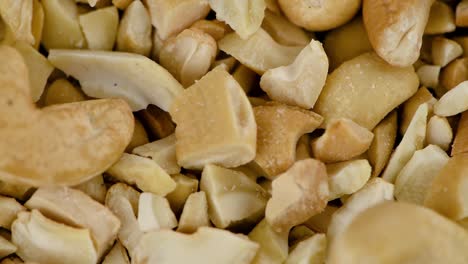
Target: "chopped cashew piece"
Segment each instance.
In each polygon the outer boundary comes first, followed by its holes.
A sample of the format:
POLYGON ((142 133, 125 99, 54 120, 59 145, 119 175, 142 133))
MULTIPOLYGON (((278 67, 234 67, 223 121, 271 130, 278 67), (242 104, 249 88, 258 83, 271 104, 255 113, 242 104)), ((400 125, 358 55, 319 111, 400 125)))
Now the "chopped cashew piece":
POLYGON ((256 243, 250 241, 246 238, 232 233, 228 231, 207 227, 201 227, 194 233, 189 235, 169 230, 162 230, 146 233, 141 239, 136 249, 132 259, 132 263, 137 264, 153 263, 164 264, 183 264, 187 263, 198 264, 215 264, 226 263, 247 264, 251 263, 259 247, 256 243))
POLYGON ((310 42, 310 38, 306 32, 301 28, 295 25, 285 18, 279 14, 277 14, 269 10, 265 10, 265 16, 262 23, 262 28, 277 42, 282 45, 291 46, 305 46, 310 42))
POLYGON ((304 224, 305 225, 313 230, 317 232, 323 233, 327 233, 328 227, 331 221, 331 219, 333 215, 338 209, 338 207, 328 205, 325 208, 322 212, 313 216, 307 220, 304 224))
POLYGON ((368 33, 369 39, 374 49, 384 60, 393 65, 403 67, 410 66, 418 59, 425 27, 428 20, 432 4, 434 0, 396 0, 392 1, 380 0, 363 0, 363 16, 364 24, 368 33))
POLYGON ((420 105, 414 115, 401 141, 397 147, 392 154, 385 170, 383 171, 382 178, 386 180, 392 184, 401 170, 407 163, 411 158, 416 150, 422 149, 425 138, 428 112, 428 103, 423 103, 425 104, 420 105))
POLYGON ((461 116, 458 126, 456 134, 452 148, 451 155, 454 156, 458 154, 468 152, 468 111, 465 111, 461 116))
POLYGON ((427 125, 426 136, 426 140, 427 144, 436 145, 445 151, 447 151, 449 148, 453 138, 453 134, 452 129, 447 119, 447 118, 434 115, 429 120, 427 125))
POLYGON ((98 202, 104 204, 105 198, 107 192, 107 188, 104 182, 103 177, 102 175, 97 175, 89 180, 78 185, 73 187, 74 188, 79 190, 85 193, 98 202))
POLYGON ((412 121, 413 117, 419 106, 426 103, 428 106, 428 116, 432 116, 433 106, 437 101, 437 100, 426 87, 420 87, 414 95, 402 104, 402 108, 400 124, 400 134, 403 135, 405 134, 411 121, 412 121))
POLYGON ((463 27, 468 27, 468 1, 464 0, 462 0, 457 4, 456 9, 455 22, 456 26, 463 27))
POLYGON ((417 72, 421 85, 428 87, 434 88, 438 86, 439 82, 439 75, 441 70, 441 66, 437 65, 422 65, 422 66, 418 68, 417 72))
POLYGON ((123 153, 119 161, 112 165, 107 171, 108 174, 120 180, 129 184, 136 184, 137 187, 143 191, 150 192, 163 196, 175 190, 176 184, 172 178, 156 163, 150 159, 131 154, 123 153))
POLYGON ((435 37, 432 41, 432 62, 437 65, 444 67, 455 59, 463 54, 463 50, 461 46, 457 42, 453 40, 441 37, 435 37))
POLYGON ((222 59, 217 60, 212 63, 211 68, 212 69, 213 69, 219 66, 226 71, 230 73, 234 68, 237 64, 237 60, 233 57, 229 56, 229 57, 222 59))
POLYGON ((175 216, 170 207, 168 200, 164 197, 150 193, 142 193, 139 198, 138 221, 141 231, 146 232, 162 229, 171 229, 177 226, 177 220, 175 216))
POLYGON ((287 257, 288 253, 288 230, 280 232, 276 232, 268 223, 265 219, 262 219, 249 234, 249 239, 259 244, 260 247, 252 263, 253 264, 282 264, 287 257))
POLYGON ((35 190, 32 186, 24 184, 16 184, 7 182, 0 180, 0 195, 3 195, 13 197, 21 201, 23 201, 27 199, 35 190))
POLYGON ((5 24, 6 26, 6 30, 10 32, 13 36, 14 40, 12 41, 23 41, 30 45, 35 45, 35 39, 32 33, 33 9, 33 0, 2 0, 0 3, 0 16, 5 24))
POLYGON ((276 101, 292 105, 296 105, 308 109, 312 108, 317 100, 326 80, 328 72, 328 58, 323 49, 322 44, 318 41, 312 40, 298 55, 292 64, 268 70, 262 75, 260 83, 261 88, 267 93, 270 98, 276 101))
POLYGON ((295 161, 296 146, 299 139, 302 135, 313 131, 319 126, 322 121, 322 117, 311 111, 305 110, 298 107, 289 106, 277 103, 270 103, 253 108, 258 129, 257 152, 254 161, 255 165, 264 176, 270 179, 274 179, 279 174, 287 170, 295 161))
POLYGON ((145 157, 150 158, 154 161, 165 171, 169 174, 179 174, 181 169, 177 162, 176 155, 176 150, 175 146, 176 142, 176 138, 174 134, 171 135, 159 140, 139 146, 133 149, 132 153, 141 156, 145 157))
POLYGON ((457 36, 457 37, 450 38, 458 43, 462 48, 463 52, 463 57, 466 57, 468 54, 468 36, 457 36))
POLYGON ((208 199, 209 209, 209 216, 214 225, 219 228, 236 227, 244 225, 248 225, 256 222, 263 217, 266 204, 268 199, 268 195, 264 189, 254 181, 242 173, 237 171, 224 168, 214 165, 206 165, 203 170, 200 182, 200 190, 205 192, 208 199))
POLYGON ((76 87, 72 84, 66 79, 57 79, 49 86, 45 93, 44 102, 45 105, 48 106, 56 104, 60 104, 78 102, 86 100, 86 97, 80 89, 76 87))
POLYGON ((332 120, 329 124, 328 124, 324 134, 320 137, 311 143, 313 156, 321 161, 329 163, 349 160, 367 151, 371 144, 374 136, 372 132, 349 119, 343 118, 332 120))
POLYGON ((0 196, 0 227, 5 229, 10 230, 12 222, 16 219, 18 213, 27 209, 23 206, 13 198, 6 197, 4 196, 0 196))
POLYGON ((381 173, 388 161, 392 152, 396 139, 398 123, 397 112, 393 111, 373 129, 374 138, 367 152, 368 157, 369 161, 373 168, 372 173, 372 177, 377 177, 381 173))
POLYGON ((111 6, 93 11, 79 16, 79 21, 84 35, 86 39, 87 44, 87 48, 91 50, 112 50, 116 39, 117 32, 119 21, 118 11, 115 6, 111 6))
POLYGON ((118 27, 116 46, 116 50, 144 55, 145 56, 149 56, 152 46, 152 36, 151 38, 152 28, 150 15, 141 1, 133 1, 125 10, 125 11, 118 27))
POLYGON ((375 263, 409 263, 416 264, 439 263, 466 263, 468 259, 468 233, 460 226, 429 209, 412 204, 392 202, 386 202, 369 209, 360 214, 356 218, 343 233, 340 238, 333 241, 329 250, 327 263, 334 264, 346 263, 350 264, 375 263))
POLYGON ((455 15, 453 9, 446 3, 442 1, 434 1, 431 7, 428 21, 423 34, 442 34, 455 31, 456 27, 455 22, 455 15))
POLYGON ((31 32, 34 38, 34 43, 33 47, 37 50, 38 50, 41 42, 43 32, 44 22, 44 11, 42 3, 38 0, 33 0, 33 9, 31 25, 31 32))
POLYGON ((123 100, 115 99, 97 100, 47 107, 39 110, 35 107, 30 97, 27 68, 20 55, 12 48, 3 45, 0 49, 0 76, 1 98, 3 98, 1 122, 5 127, 0 130, 0 149, 3 154, 0 166, 0 179, 7 182, 38 186, 49 185, 75 185, 87 180, 101 173, 117 160, 130 140, 133 128, 133 116, 127 104, 123 100))
POLYGON ((468 79, 468 58, 464 57, 462 58, 456 59, 443 68, 441 72, 440 79, 441 84, 445 89, 449 90, 455 87, 462 82, 468 79))
POLYGON ((232 75, 235 80, 236 78, 236 80, 246 93, 247 94, 253 89, 256 84, 257 80, 257 74, 253 71, 247 67, 241 64, 233 71, 232 75))
POLYGON ((199 227, 206 226, 211 226, 208 212, 208 204, 205 192, 201 191, 194 193, 190 194, 185 203, 182 213, 180 217, 179 225, 177 231, 187 233, 192 233, 196 232, 199 227))
POLYGON ((224 22, 216 20, 200 20, 196 22, 189 28, 193 29, 197 29, 203 31, 203 32, 208 34, 216 41, 217 41, 224 37, 227 33, 232 32, 232 29, 227 25, 224 22))
POLYGON ((219 49, 239 60, 242 64, 250 68, 259 74, 262 74, 268 70, 282 66, 291 64, 303 48, 303 46, 285 46, 278 43, 264 30, 260 27, 255 33, 245 40, 235 33, 228 34, 218 42, 219 49))
POLYGON ((326 167, 322 162, 312 159, 297 161, 289 170, 284 173, 279 175, 272 183, 272 198, 268 201, 265 213, 267 222, 277 231, 287 231, 292 227, 305 221, 312 216, 321 212, 325 207, 328 201, 329 191, 326 167))
POLYGON ((157 30, 153 30, 152 39, 152 46, 151 57, 154 61, 159 62, 159 58, 160 52, 164 43, 164 42, 159 36, 156 31, 157 30))
POLYGON ((176 188, 170 193, 165 196, 169 202, 173 211, 176 215, 180 215, 186 201, 190 195, 198 190, 198 185, 199 183, 197 178, 180 174, 172 175, 172 179, 176 182, 176 188))
POLYGON ((143 123, 153 137, 159 139, 164 138, 174 133, 175 129, 175 125, 173 122, 169 113, 153 105, 149 105, 148 108, 143 110, 139 112, 143 123))
POLYGON ((112 4, 117 7, 117 8, 121 10, 125 10, 134 0, 112 0, 112 4))
POLYGON ((99 98, 117 97, 124 98, 130 105, 134 111, 144 109, 150 104, 156 105, 167 112, 175 97, 182 93, 183 88, 172 76, 169 72, 150 59, 140 55, 127 53, 102 51, 68 50, 51 50, 48 57, 49 61, 56 67, 68 74, 79 80, 83 90, 88 96, 99 98))
POLYGON ((26 261, 36 261, 40 263, 55 264, 73 263, 78 264, 97 264, 98 258, 89 229, 75 228, 54 221, 45 217, 37 210, 32 210, 32 212, 20 212, 17 219, 12 223, 12 242, 18 247, 16 254, 26 261))
POLYGON ((289 244, 291 245, 291 248, 295 246, 300 242, 305 240, 311 237, 316 234, 315 232, 308 227, 304 225, 300 225, 293 227, 290 231, 288 237, 289 244))
POLYGON ((135 124, 132 138, 130 142, 127 146, 126 148, 126 152, 130 153, 131 152, 137 147, 147 144, 148 144, 149 141, 148 136, 145 129, 142 124, 139 120, 135 118, 135 124))
POLYGON ((236 167, 251 161, 255 156, 257 128, 252 108, 243 90, 231 75, 221 68, 217 67, 208 73, 201 79, 182 93, 174 102, 170 111, 172 117, 176 124, 176 152, 178 164, 185 168, 201 169, 205 165, 211 163, 229 167, 236 167))
POLYGON ((413 95, 417 91, 419 82, 416 74, 412 66, 403 68, 394 67, 388 64, 373 53, 365 53, 342 64, 328 76, 327 81, 314 108, 314 110, 325 118, 322 127, 325 127, 328 123, 334 119, 343 117, 348 118, 360 125, 370 130, 374 128, 384 117, 396 107, 413 95))
POLYGON ((329 195, 328 200, 330 201, 341 197, 348 194, 352 194, 362 188, 371 176, 371 171, 372 169, 368 161, 364 159, 355 160, 336 163, 327 165, 327 170, 329 191, 329 195))
POLYGON ((284 264, 294 264, 321 263, 325 263, 326 256, 327 240, 325 234, 317 234, 305 240, 298 243, 295 247, 290 253, 284 264))
POLYGON ((296 146, 296 161, 305 159, 310 158, 312 157, 311 153, 310 144, 310 139, 309 134, 303 134, 299 139, 296 146))
POLYGON ((17 246, 16 246, 2 236, 0 236, 0 259, 1 259, 7 256, 16 252, 17 250, 17 246))
POLYGON ((130 264, 130 262, 129 258, 125 249, 119 241, 117 240, 112 248, 106 256, 103 261, 102 264, 130 264))
POLYGON ((463 81, 440 98, 438 102, 434 106, 434 113, 440 116, 451 116, 456 115, 467 110, 468 110, 468 81, 463 81))

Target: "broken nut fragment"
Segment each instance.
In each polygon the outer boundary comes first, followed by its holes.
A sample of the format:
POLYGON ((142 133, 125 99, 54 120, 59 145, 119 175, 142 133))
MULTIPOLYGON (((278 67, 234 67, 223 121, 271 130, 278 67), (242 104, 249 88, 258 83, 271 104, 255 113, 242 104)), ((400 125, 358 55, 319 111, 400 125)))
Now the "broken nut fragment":
POLYGON ((420 87, 416 93, 402 104, 401 118, 400 123, 400 134, 403 135, 405 134, 411 121, 412 121, 413 117, 419 106, 425 103, 428 105, 428 116, 432 115, 433 106, 437 101, 437 100, 426 87, 420 87))
POLYGON ((446 152, 449 148, 453 138, 453 134, 452 129, 449 122, 448 122, 447 118, 434 115, 429 120, 427 124, 426 136, 426 140, 427 144, 432 144, 438 146, 446 152))
POLYGON ((0 16, 5 24, 7 28, 6 30, 12 34, 14 39, 13 41, 23 41, 30 45, 35 44, 35 40, 32 31, 33 5, 33 0, 4 0, 0 2, 0 16))
POLYGON ((101 203, 102 204, 104 204, 105 198, 107 192, 107 188, 102 175, 101 174, 95 177, 94 177, 89 180, 78 185, 72 188, 77 189, 85 193, 95 200, 101 203))
POLYGON ((152 46, 152 36, 151 38, 152 29, 151 20, 148 12, 141 1, 133 1, 125 10, 118 29, 116 45, 117 50, 149 56, 152 46))
POLYGON ((10 230, 12 222, 16 219, 18 213, 27 209, 23 206, 13 198, 2 196, 0 196, 0 211, 2 212, 0 215, 0 227, 5 229, 10 230))
POLYGON ((79 21, 87 44, 87 48, 91 50, 112 50, 116 39, 119 22, 119 17, 117 8, 114 6, 98 9, 79 16, 79 21))
POLYGON ((316 234, 311 237, 303 241, 299 242, 289 254, 284 264, 310 263, 325 263, 326 258, 327 240, 325 234, 316 234))
POLYGON ((461 116, 458 126, 456 134, 453 145, 452 146, 451 156, 454 156, 458 154, 468 152, 468 113, 466 110, 461 116))
POLYGON ((453 88, 462 82, 468 79, 468 58, 464 57, 462 58, 456 59, 443 68, 440 75, 440 83, 445 89, 449 90, 453 88))
POLYGON ((197 229, 203 226, 210 226, 211 224, 209 219, 208 208, 208 204, 205 192, 202 191, 190 194, 185 203, 184 208, 180 217, 179 225, 176 231, 186 233, 193 233, 197 231, 197 229))
POLYGON ((197 29, 203 31, 203 32, 208 34, 216 41, 217 41, 224 37, 227 33, 232 32, 232 29, 227 25, 223 22, 218 20, 200 20, 196 22, 189 28, 193 29, 197 29))
POLYGON ((139 116, 149 133, 153 138, 160 139, 165 138, 174 133, 175 129, 175 125, 172 120, 168 112, 165 111, 154 105, 149 105, 147 108, 138 112, 139 116))
POLYGON ((397 131, 398 123, 397 125, 398 120, 396 111, 393 111, 373 129, 374 138, 367 152, 368 157, 369 161, 373 168, 372 173, 372 177, 376 177, 380 175, 391 155, 396 139, 397 131))
POLYGON ((73 85, 66 79, 57 79, 50 85, 46 91, 44 99, 44 104, 47 106, 58 104, 70 103, 84 101, 86 100, 86 97, 81 90, 73 85))
POLYGON ((432 3, 431 7, 428 21, 423 34, 442 34, 455 31, 456 27, 455 22, 455 17, 453 9, 446 2, 437 0, 432 3))
POLYGON ((135 124, 133 133, 132 138, 130 142, 127 146, 125 151, 128 153, 132 152, 134 148, 144 145, 148 143, 149 139, 145 129, 139 120, 135 118, 135 124))
POLYGON ((154 161, 166 172, 171 175, 180 173, 181 169, 177 162, 176 155, 176 150, 175 146, 176 142, 176 138, 174 134, 171 135, 159 140, 139 146, 133 149, 132 153, 141 156, 145 157, 150 158, 154 161))
POLYGON ((432 88, 434 88, 438 87, 439 81, 439 75, 441 70, 441 66, 437 65, 422 65, 417 69, 417 73, 420 80, 421 85, 432 88))
POLYGON ((280 232, 275 231, 269 223, 263 218, 248 235, 249 239, 256 243, 260 246, 258 250, 254 260, 251 264, 272 263, 283 263, 287 257, 288 253, 288 230, 280 232))
POLYGON ((441 37, 435 37, 432 41, 432 62, 437 65, 444 67, 452 61, 463 54, 463 50, 461 46, 457 42, 453 40, 441 37))
POLYGON ((199 182, 197 178, 189 175, 188 176, 181 174, 177 174, 171 176, 176 183, 176 188, 170 193, 166 195, 166 197, 170 204, 172 209, 176 215, 180 215, 186 201, 190 195, 198 190, 198 186, 199 182))
POLYGON ((112 248, 106 256, 103 261, 102 264, 130 264, 130 261, 126 250, 118 240, 117 240, 112 248))
POLYGON ((339 198, 343 196, 352 194, 362 188, 366 183, 370 177, 372 169, 368 161, 364 159, 360 159, 356 160, 348 161, 331 164, 326 166, 327 170, 329 191, 329 195, 328 200, 330 201, 339 198))
POLYGON ((172 229, 178 225, 177 220, 175 216, 170 207, 168 200, 164 197, 150 193, 141 193, 139 200, 138 217, 137 217, 141 232, 147 232, 162 229, 172 229))
POLYGON ((277 42, 282 45, 293 46, 305 46, 310 42, 310 38, 308 34, 301 28, 295 25, 281 15, 273 12, 267 9, 265 12, 265 16, 262 22, 262 28, 277 42))
POLYGON ((439 100, 434 106, 434 113, 440 116, 451 116, 456 115, 467 110, 468 110, 468 81, 464 81, 455 87, 442 96, 439 100))
POLYGON ((468 27, 468 1, 462 0, 457 4, 456 9, 455 22, 457 26, 462 27, 468 27))
MULTIPOLYGON (((8 240, 2 236, 0 236, 0 259, 1 259, 16 252, 17 251, 17 247, 8 240)), ((0 263, 3 264, 3 261, 0 263)))

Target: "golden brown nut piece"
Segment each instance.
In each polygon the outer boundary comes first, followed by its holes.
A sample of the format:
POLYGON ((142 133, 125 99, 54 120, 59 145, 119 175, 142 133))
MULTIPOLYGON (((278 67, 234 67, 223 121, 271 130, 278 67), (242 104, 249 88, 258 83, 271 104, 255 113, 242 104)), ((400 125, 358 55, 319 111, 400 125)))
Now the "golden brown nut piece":
POLYGON ((441 37, 435 37, 432 41, 432 60, 434 64, 444 67, 452 61, 458 57, 462 55, 463 51, 462 47, 456 41, 449 39, 441 37))
POLYGON ((151 20, 148 12, 141 1, 133 1, 125 10, 118 29, 116 47, 117 50, 149 56, 152 46, 152 36, 151 38, 152 29, 151 20))
POLYGON ((452 146, 451 156, 454 156, 458 154, 468 152, 468 111, 465 111, 461 116, 458 126, 456 134, 453 145, 452 146))
POLYGON ((395 143, 397 132, 397 126, 398 128, 397 119, 397 114, 395 110, 383 120, 373 129, 374 138, 369 148, 367 153, 369 161, 373 168, 372 173, 372 177, 376 177, 380 175, 381 171, 383 170, 392 152, 395 143))
POLYGON ((18 213, 27 209, 24 207, 18 202, 13 198, 2 196, 0 196, 0 211, 2 212, 0 215, 0 227, 5 229, 10 230, 12 222, 16 219, 18 213))
POLYGON ((46 91, 44 99, 44 105, 48 106, 56 104, 72 103, 74 102, 85 101, 86 97, 83 92, 72 84, 66 79, 61 78, 56 80, 50 85, 46 91))
POLYGON ((428 21, 426 27, 424 31, 425 34, 441 34, 455 31, 456 28, 454 10, 446 3, 442 1, 437 1, 432 4, 428 21))
POLYGON ((202 31, 205 33, 209 34, 213 39, 217 41, 225 36, 227 33, 232 32, 232 29, 227 25, 223 22, 218 20, 208 20, 202 19, 204 20, 199 20, 193 24, 190 28, 193 29, 197 29, 202 31))
POLYGON ((441 84, 445 89, 449 90, 453 88, 462 82, 468 79, 468 58, 464 57, 462 58, 456 59, 443 68, 441 72, 440 79, 441 84))
POLYGON ((468 27, 468 1, 464 0, 461 0, 456 7, 456 15, 455 22, 457 26, 462 27, 468 27))
POLYGON ((133 135, 131 140, 129 144, 126 148, 126 152, 130 153, 136 148, 143 145, 147 144, 149 141, 148 136, 145 129, 139 120, 135 118, 135 123, 133 135))
POLYGON ((175 129, 175 125, 172 121, 171 117, 168 112, 165 111, 154 105, 149 105, 146 109, 139 111, 138 114, 142 121, 149 134, 154 138, 159 139, 165 138, 174 133, 175 129))

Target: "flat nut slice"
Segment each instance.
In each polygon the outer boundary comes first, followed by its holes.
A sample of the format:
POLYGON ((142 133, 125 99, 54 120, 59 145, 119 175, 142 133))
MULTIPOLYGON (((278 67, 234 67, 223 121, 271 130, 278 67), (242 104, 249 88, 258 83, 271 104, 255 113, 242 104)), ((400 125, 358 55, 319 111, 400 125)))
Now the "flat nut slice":
POLYGON ((298 243, 290 253, 284 264, 310 263, 325 263, 326 258, 327 240, 325 234, 317 234, 305 240, 298 243))
POLYGON ((463 57, 463 58, 456 59, 443 68, 440 75, 440 83, 445 89, 449 90, 455 87, 462 82, 468 79, 468 58, 463 57))
POLYGON ((451 156, 454 156, 458 154, 468 152, 468 112, 465 111, 461 116, 458 126, 456 134, 452 148, 451 156))
POLYGON ((173 211, 174 211, 176 215, 180 215, 186 201, 191 194, 197 192, 199 183, 198 179, 192 176, 188 176, 181 174, 175 174, 177 175, 172 175, 172 179, 176 182, 176 188, 170 193, 165 196, 169 202, 173 211))
POLYGON ((402 106, 400 130, 400 135, 404 135, 407 130, 410 123, 416 111, 421 104, 427 103, 428 107, 428 116, 432 115, 433 106, 437 101, 437 100, 426 87, 420 87, 414 95, 404 102, 402 106))
POLYGON ((452 61, 463 54, 462 46, 453 40, 441 37, 435 37, 432 41, 432 62, 437 65, 444 67, 452 61))
POLYGON ((13 198, 6 197, 4 196, 0 196, 0 211, 2 212, 0 215, 0 227, 10 230, 12 222, 16 219, 18 213, 27 209, 23 206, 13 198))
POLYGON ((442 34, 451 32, 455 31, 456 27, 455 22, 455 17, 454 10, 446 3, 442 1, 434 1, 431 8, 428 21, 423 34, 442 34))
POLYGON ((308 34, 301 28, 291 22, 287 19, 281 15, 273 12, 267 9, 265 12, 265 16, 262 22, 262 28, 277 42, 282 45, 291 46, 305 46, 310 42, 310 38, 308 34))
POLYGON ((440 116, 451 116, 456 115, 467 110, 468 110, 468 81, 464 81, 449 91, 439 99, 439 100, 434 106, 434 113, 440 116))
POLYGON ((152 28, 150 15, 141 1, 133 1, 125 10, 118 29, 116 47, 117 50, 127 52, 139 54, 145 56, 149 56, 152 46, 152 28))
POLYGON ((434 115, 429 120, 427 126, 426 136, 426 140, 427 144, 437 145, 438 146, 446 152, 449 148, 453 138, 453 134, 452 129, 449 122, 447 118, 434 115))
POLYGON ((73 187, 75 189, 77 189, 85 193, 95 200, 102 204, 104 204, 105 198, 107 192, 107 188, 102 175, 97 175, 99 176, 94 177, 87 181, 73 187))
POLYGON ((164 197, 150 193, 142 193, 139 198, 138 221, 141 231, 146 232, 162 229, 172 229, 178 225, 177 220, 175 216, 170 207, 168 200, 164 197))
MULTIPOLYGON (((2 236, 0 236, 0 258, 3 258, 16 252, 17 251, 17 247, 8 240, 2 236)), ((3 264, 3 260, 1 263, 3 264)))
POLYGON ((35 40, 32 32, 33 4, 33 0, 4 0, 0 2, 0 16, 7 27, 7 30, 13 34, 14 40, 19 41, 24 41, 28 44, 31 45, 35 44, 35 40))
POLYGON ((79 22, 83 32, 87 44, 87 48, 91 50, 112 50, 115 42, 118 28, 119 20, 118 9, 114 6, 102 8, 79 16, 79 22))
POLYGON ((249 239, 257 243, 260 247, 258 251, 252 264, 270 263, 275 264, 279 264, 284 262, 287 257, 288 253, 288 230, 280 232, 276 232, 268 223, 265 219, 262 219, 248 235, 249 239))
POLYGON ((179 225, 177 229, 178 232, 191 233, 196 232, 199 227, 211 225, 209 218, 208 209, 208 204, 205 192, 202 191, 190 194, 185 203, 184 208, 180 217, 179 225))
POLYGON ((176 138, 174 134, 171 135, 159 140, 149 143, 140 146, 133 149, 132 153, 141 156, 145 157, 150 158, 154 161, 165 171, 169 174, 178 174, 181 169, 177 162, 176 155, 176 150, 175 146, 176 142, 176 138))
POLYGON ((117 240, 112 248, 106 256, 103 261, 102 264, 130 264, 130 261, 126 250, 121 243, 117 240))
POLYGON ((371 176, 371 171, 372 169, 368 161, 364 159, 341 162, 327 165, 328 182, 329 190, 329 195, 328 200, 330 201, 342 197, 342 196, 352 194, 362 188, 371 176))
POLYGON ((374 138, 367 152, 368 157, 369 161, 373 168, 372 173, 372 177, 378 177, 382 171, 387 163, 393 150, 396 138, 398 125, 397 122, 398 120, 396 111, 393 111, 373 129, 374 138))

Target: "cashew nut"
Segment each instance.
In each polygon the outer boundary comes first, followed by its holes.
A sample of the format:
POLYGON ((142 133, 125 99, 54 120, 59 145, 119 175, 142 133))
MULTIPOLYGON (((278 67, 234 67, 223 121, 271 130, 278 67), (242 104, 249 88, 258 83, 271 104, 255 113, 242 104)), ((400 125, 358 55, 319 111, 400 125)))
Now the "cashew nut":
POLYGON ((177 220, 175 216, 170 207, 168 200, 164 197, 150 193, 142 193, 139 198, 138 220, 139 226, 141 231, 146 232, 162 229, 172 229, 178 225, 177 220))
POLYGON ((162 139, 149 143, 139 146, 133 149, 132 153, 141 156, 150 158, 154 161, 165 171, 169 174, 178 174, 181 169, 177 162, 175 145, 176 143, 176 138, 174 134, 171 135, 162 139))
POLYGON ((187 233, 192 233, 197 231, 197 229, 203 226, 210 226, 211 224, 209 219, 208 208, 208 204, 205 192, 202 191, 190 194, 185 203, 182 213, 180 217, 179 225, 176 231, 187 233))
POLYGON ((126 9, 118 27, 116 46, 117 50, 127 52, 139 54, 146 56, 149 56, 152 46, 152 36, 151 38, 152 28, 150 15, 141 1, 133 1, 126 9))
POLYGON ((119 21, 119 17, 117 8, 115 6, 111 6, 93 11, 79 16, 79 22, 85 38, 87 43, 87 48, 91 50, 112 50, 116 39, 117 32, 119 21))
POLYGON ((394 145, 396 140, 397 130, 397 112, 393 111, 373 129, 374 138, 367 152, 368 157, 369 161, 373 168, 372 173, 372 177, 378 177, 382 171, 387 163, 393 150, 394 145))
MULTIPOLYGON (((426 140, 427 144, 432 144, 438 146, 446 152, 449 148, 453 138, 453 134, 452 129, 447 119, 447 118, 434 115, 429 120, 427 124, 426 136, 426 140)), ((455 144, 452 150, 455 149, 455 144)), ((452 154, 453 156, 453 151, 452 154)))
POLYGON ((468 113, 464 112, 461 116, 458 126, 455 138, 452 146, 452 150, 451 155, 454 156, 460 153, 468 152, 468 113))

